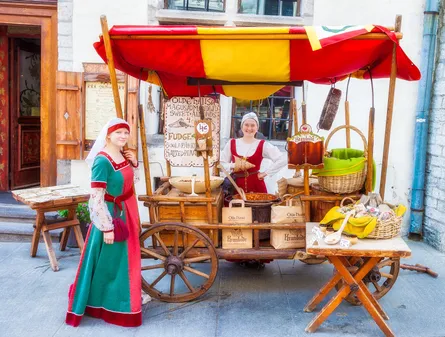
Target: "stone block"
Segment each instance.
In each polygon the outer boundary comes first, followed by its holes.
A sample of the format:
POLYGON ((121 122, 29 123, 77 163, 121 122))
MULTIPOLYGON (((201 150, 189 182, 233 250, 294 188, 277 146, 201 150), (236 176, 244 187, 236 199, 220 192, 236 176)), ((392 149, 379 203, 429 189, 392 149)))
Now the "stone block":
POLYGON ((443 150, 443 146, 435 144, 430 144, 427 149, 427 153, 436 156, 442 156, 443 150))
POLYGON ((59 60, 70 61, 72 61, 73 57, 73 50, 74 49, 70 48, 59 47, 58 51, 59 53, 59 60))
POLYGON ((445 158, 441 156, 439 156, 431 155, 429 159, 430 159, 429 163, 431 164, 429 165, 436 166, 442 168, 444 168, 445 166, 445 158))
POLYGON ((58 21, 61 22, 72 22, 73 14, 73 3, 71 2, 59 2, 58 5, 58 21))
POLYGON ((59 47, 72 48, 73 46, 73 41, 72 36, 63 35, 59 35, 58 38, 58 45, 59 47))
POLYGON ((435 187, 430 187, 426 188, 425 193, 427 195, 437 199, 445 201, 445 191, 438 188, 434 186, 435 187))
POLYGON ((444 219, 445 213, 433 208, 427 207, 425 210, 425 215, 432 219, 437 220, 435 221, 440 221, 444 219))
POLYGON ((433 209, 437 208, 438 200, 430 196, 426 196, 425 199, 425 208, 433 208, 433 209))
POLYGON ((59 22, 58 25, 58 34, 61 35, 67 35, 71 36, 72 34, 72 23, 70 22, 59 22))

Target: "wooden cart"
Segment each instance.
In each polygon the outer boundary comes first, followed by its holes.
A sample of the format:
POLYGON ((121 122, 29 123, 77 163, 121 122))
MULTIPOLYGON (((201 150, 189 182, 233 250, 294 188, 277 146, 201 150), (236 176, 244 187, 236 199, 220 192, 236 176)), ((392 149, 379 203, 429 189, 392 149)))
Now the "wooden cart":
MULTIPOLYGON (((397 17, 395 27, 376 27, 370 32, 359 34, 347 40, 353 51, 348 57, 362 58, 365 45, 376 53, 376 58, 371 58, 359 66, 344 62, 344 48, 335 53, 335 48, 320 50, 306 58, 307 68, 319 69, 312 56, 319 57, 318 62, 326 62, 329 58, 330 69, 318 78, 278 79, 274 82, 269 76, 253 75, 258 77, 248 79, 216 78, 197 76, 197 72, 183 75, 188 71, 197 70, 188 63, 195 55, 187 55, 186 60, 180 53, 182 43, 185 47, 183 53, 190 53, 193 48, 200 48, 200 43, 222 41, 240 46, 239 41, 248 40, 252 45, 264 41, 289 41, 291 53, 308 42, 308 36, 302 27, 292 27, 285 33, 283 29, 265 28, 204 28, 200 30, 195 27, 186 26, 177 28, 167 27, 115 26, 109 31, 106 18, 102 17, 102 37, 95 47, 104 60, 108 63, 118 118, 123 116, 117 85, 115 68, 143 80, 162 85, 167 94, 173 88, 176 94, 185 88, 183 96, 200 96, 212 92, 222 92, 223 86, 250 85, 301 85, 303 80, 329 84, 333 81, 344 79, 350 74, 357 77, 369 78, 372 69, 374 78, 390 78, 380 190, 380 194, 384 197, 389 150, 396 76, 409 80, 417 80, 420 76, 418 70, 406 56, 399 46, 401 17, 397 17), (328 57, 340 58, 343 69, 338 69, 336 62, 328 57), (159 48, 175 48, 166 53, 161 53, 159 48), (326 76, 333 68, 337 75, 326 76)), ((144 229, 140 236, 141 248, 143 289, 152 296, 166 302, 180 302, 193 300, 203 294, 212 286, 218 271, 218 259, 234 260, 239 259, 267 260, 276 259, 298 259, 307 263, 320 263, 325 259, 307 254, 305 249, 276 249, 259 241, 259 229, 306 229, 306 223, 281 224, 259 223, 239 225, 235 228, 253 230, 253 249, 221 249, 218 233, 223 229, 234 226, 220 223, 220 213, 222 202, 221 190, 212 192, 210 188, 210 170, 207 156, 203 156, 206 193, 197 197, 183 196, 169 184, 168 179, 171 175, 171 168, 167 161, 167 178, 156 191, 152 190, 143 112, 140 105, 139 116, 146 184, 146 194, 138 197, 149 210, 150 222, 142 224, 144 229)), ((400 266, 399 259, 390 257, 383 260, 373 271, 373 280, 379 279, 378 284, 365 277, 363 282, 375 287, 372 294, 378 299, 388 292, 396 281, 400 266)), ((310 195, 308 167, 297 167, 305 170, 305 186, 302 200, 306 201, 306 216, 309 221, 311 202, 332 201, 338 204, 344 195, 310 195)), ((371 182, 374 138, 374 108, 369 114, 368 149, 368 182, 371 182)), ((290 125, 298 126, 295 103, 290 112, 290 125)), ((349 113, 346 108, 345 120, 349 131, 349 113)), ((290 74, 298 66, 290 61, 290 74)), ((304 108, 301 122, 305 123, 306 115, 304 108)), ((366 185, 366 192, 372 191, 370 183, 366 185)), ((352 295, 349 299, 352 303, 358 303, 352 295)), ((204 112, 200 110, 200 119, 204 120, 204 112)), ((348 131, 346 143, 350 144, 348 131)))

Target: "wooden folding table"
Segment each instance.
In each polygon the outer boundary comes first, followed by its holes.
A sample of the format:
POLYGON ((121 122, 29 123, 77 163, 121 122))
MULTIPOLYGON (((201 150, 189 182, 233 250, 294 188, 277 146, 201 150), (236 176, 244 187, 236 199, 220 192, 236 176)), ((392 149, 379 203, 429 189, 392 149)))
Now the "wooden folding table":
POLYGON ((51 267, 54 272, 59 270, 49 231, 55 229, 64 228, 60 244, 60 250, 64 252, 67 242, 71 227, 73 228, 78 246, 82 251, 84 242, 77 217, 76 210, 78 204, 88 201, 90 196, 89 191, 73 185, 62 185, 58 186, 38 188, 26 189, 12 191, 13 197, 17 200, 27 205, 32 209, 34 209, 37 213, 31 248, 31 257, 35 257, 36 255, 40 238, 40 234, 42 233, 44 240, 51 267), (67 218, 61 221, 50 223, 45 217, 45 213, 60 210, 68 210, 68 214, 67 218))
POLYGON ((316 307, 340 281, 343 281, 343 286, 335 295, 321 310, 306 328, 306 332, 315 332, 319 326, 323 323, 350 293, 355 293, 363 305, 386 336, 395 336, 385 321, 389 318, 383 309, 363 282, 363 278, 384 258, 395 258, 408 257, 412 254, 410 249, 402 238, 398 237, 386 240, 377 240, 367 239, 359 240, 359 243, 348 248, 341 247, 339 244, 335 245, 328 245, 321 240, 314 242, 315 234, 311 231, 316 224, 312 223, 307 225, 306 246, 306 250, 309 254, 326 256, 333 265, 336 271, 332 277, 308 303, 304 309, 307 312, 312 312, 316 307), (358 268, 352 268, 360 258, 365 262, 358 268))

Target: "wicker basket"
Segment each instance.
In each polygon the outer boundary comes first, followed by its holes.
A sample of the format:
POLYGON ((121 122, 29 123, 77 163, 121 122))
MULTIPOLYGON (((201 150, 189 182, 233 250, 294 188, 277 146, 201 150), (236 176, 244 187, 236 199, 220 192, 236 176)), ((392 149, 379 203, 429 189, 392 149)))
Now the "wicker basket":
POLYGON ((377 220, 376 226, 372 232, 366 238, 373 239, 390 239, 399 235, 401 231, 403 216, 395 216, 395 215, 389 219, 385 220, 377 220))
MULTIPOLYGON (((403 216, 399 216, 393 215, 390 219, 382 220, 378 219, 375 227, 371 233, 365 238, 369 239, 390 239, 395 237, 399 235, 401 231, 403 216)), ((351 201, 352 203, 356 203, 352 198, 346 197, 341 202, 340 207, 343 207, 345 201, 351 201)), ((387 203, 387 205, 391 207, 392 210, 395 206, 387 203)))
MULTIPOLYGON (((367 166, 365 162, 364 168, 360 171, 355 173, 335 176, 318 176, 319 184, 321 188, 329 192, 342 194, 345 193, 350 193, 358 191, 362 189, 364 185, 367 175, 367 166)), ((342 129, 351 129, 358 133, 362 139, 364 144, 364 156, 366 161, 367 157, 367 143, 365 137, 361 131, 357 128, 353 126, 343 125, 334 129, 329 135, 326 140, 325 149, 327 149, 330 140, 333 135, 338 131, 342 129)))

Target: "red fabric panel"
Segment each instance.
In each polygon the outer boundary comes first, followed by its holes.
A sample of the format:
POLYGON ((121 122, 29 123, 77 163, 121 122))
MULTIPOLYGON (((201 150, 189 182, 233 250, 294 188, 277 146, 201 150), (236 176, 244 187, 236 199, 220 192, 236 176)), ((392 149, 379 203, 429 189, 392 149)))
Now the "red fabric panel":
POLYGON ((8 39, 6 27, 0 27, 0 101, 0 176, 0 191, 7 191, 9 187, 8 184, 9 172, 8 162, 9 154, 9 141, 10 137, 9 132, 9 101, 8 97, 9 91, 8 60, 8 39))
POLYGON ((107 184, 108 183, 102 182, 91 182, 91 188, 106 188, 107 184))

